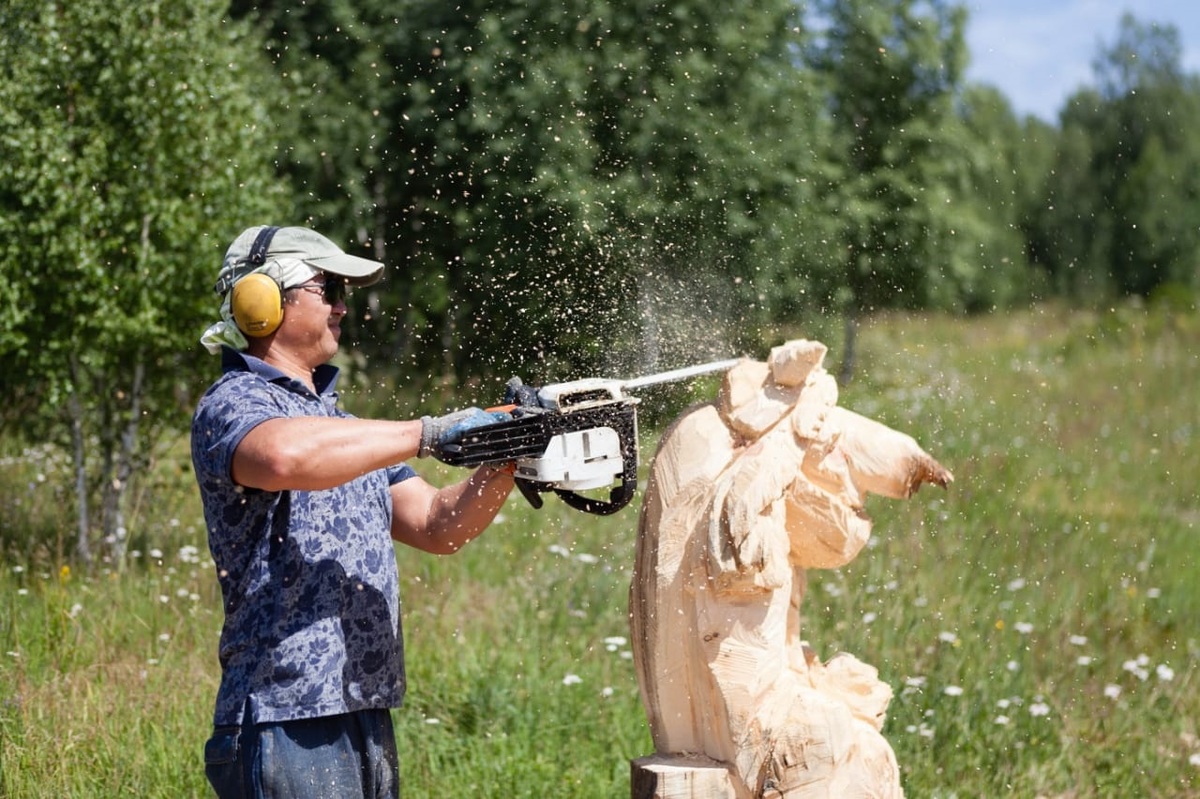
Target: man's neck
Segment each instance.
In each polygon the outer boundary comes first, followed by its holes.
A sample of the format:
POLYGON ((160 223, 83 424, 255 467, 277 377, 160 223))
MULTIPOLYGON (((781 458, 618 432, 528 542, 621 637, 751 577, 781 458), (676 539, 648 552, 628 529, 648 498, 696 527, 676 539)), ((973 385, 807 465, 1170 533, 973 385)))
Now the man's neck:
POLYGON ((316 393, 313 377, 315 367, 293 354, 275 347, 264 347, 260 353, 255 347, 251 346, 248 352, 283 373, 299 381, 316 393))

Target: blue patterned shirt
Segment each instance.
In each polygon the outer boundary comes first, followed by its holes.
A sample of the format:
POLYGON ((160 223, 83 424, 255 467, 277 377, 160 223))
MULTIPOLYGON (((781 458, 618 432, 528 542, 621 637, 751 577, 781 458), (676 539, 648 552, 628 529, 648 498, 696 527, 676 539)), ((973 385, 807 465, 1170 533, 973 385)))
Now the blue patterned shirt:
POLYGON ((325 365, 313 374, 318 394, 259 359, 225 348, 222 358, 223 375, 200 400, 192 424, 192 456, 204 508, 210 548, 222 592, 225 616, 219 651, 222 674, 214 717, 217 726, 240 724, 247 706, 254 722, 276 722, 401 705, 405 684, 398 573, 390 531, 392 509, 390 486, 415 475, 406 464, 372 472, 330 490, 270 492, 238 486, 231 478, 233 453, 246 434, 259 423, 279 417, 350 417, 336 406, 336 367, 325 365))

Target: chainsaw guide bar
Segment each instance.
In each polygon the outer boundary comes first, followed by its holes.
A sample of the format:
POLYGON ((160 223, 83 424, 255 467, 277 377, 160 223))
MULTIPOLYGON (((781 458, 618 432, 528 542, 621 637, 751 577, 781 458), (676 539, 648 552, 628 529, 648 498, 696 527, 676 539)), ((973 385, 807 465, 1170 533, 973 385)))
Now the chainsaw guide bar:
POLYGON ((451 465, 468 467, 515 463, 516 485, 534 508, 543 506, 540 494, 553 492, 574 509, 598 515, 612 514, 626 506, 636 493, 638 462, 636 400, 624 391, 731 369, 739 360, 729 359, 623 381, 594 378, 538 387, 528 386, 514 376, 506 386, 504 410, 511 410, 513 419, 468 430, 456 439, 443 444, 438 458, 451 465), (614 485, 607 500, 593 498, 577 492, 614 485))

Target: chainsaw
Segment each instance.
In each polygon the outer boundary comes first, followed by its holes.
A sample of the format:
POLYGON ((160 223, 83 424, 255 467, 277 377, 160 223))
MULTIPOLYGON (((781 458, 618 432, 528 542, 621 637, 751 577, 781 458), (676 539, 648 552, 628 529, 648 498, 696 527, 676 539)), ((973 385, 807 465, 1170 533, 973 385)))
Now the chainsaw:
POLYGON ((513 419, 472 429, 443 445, 438 458, 449 464, 466 467, 515 463, 516 486, 535 509, 543 507, 542 493, 553 492, 572 508, 596 515, 609 515, 625 507, 636 493, 638 462, 636 406, 639 400, 628 393, 646 387, 727 370, 740 360, 728 359, 626 380, 595 378, 533 387, 514 377, 507 383, 503 405, 492 410, 510 410, 513 419), (614 485, 607 499, 595 498, 578 492, 614 485))

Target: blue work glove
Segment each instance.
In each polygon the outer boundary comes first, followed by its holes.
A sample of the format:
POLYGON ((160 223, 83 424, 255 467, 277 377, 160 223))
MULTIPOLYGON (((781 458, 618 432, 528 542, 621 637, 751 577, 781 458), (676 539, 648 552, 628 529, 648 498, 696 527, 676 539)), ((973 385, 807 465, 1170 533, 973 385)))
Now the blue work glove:
POLYGON ((418 457, 425 457, 432 455, 440 458, 440 453, 445 445, 459 442, 466 433, 473 429, 512 420, 512 415, 507 411, 485 411, 477 407, 471 407, 439 417, 422 416, 422 431, 418 457))

